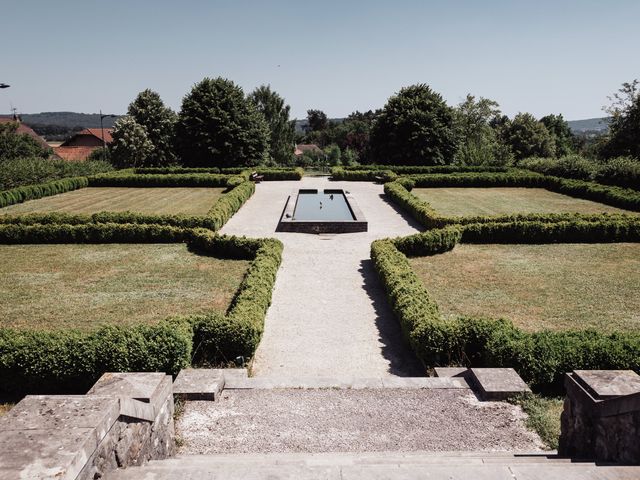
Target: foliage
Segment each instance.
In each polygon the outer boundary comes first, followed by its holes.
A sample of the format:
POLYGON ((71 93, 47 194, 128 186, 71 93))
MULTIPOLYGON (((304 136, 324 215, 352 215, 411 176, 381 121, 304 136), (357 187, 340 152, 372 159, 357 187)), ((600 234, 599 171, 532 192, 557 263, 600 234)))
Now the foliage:
POLYGON ((340 147, 334 144, 329 146, 324 149, 324 153, 326 158, 329 165, 334 166, 341 165, 341 152, 340 147))
POLYGON ((395 165, 434 165, 451 163, 457 150, 457 140, 453 110, 448 106, 440 95, 436 93, 427 85, 417 84, 400 90, 398 94, 391 97, 376 119, 371 132, 371 150, 373 159, 379 163, 395 165))
POLYGON ((269 146, 269 128, 264 117, 251 102, 246 99, 242 90, 231 81, 219 77, 215 79, 206 78, 194 86, 189 94, 184 97, 176 128, 176 146, 182 165, 190 167, 212 167, 253 166, 265 161, 268 156, 269 146))
POLYGON ((396 180, 399 176, 391 170, 346 170, 341 167, 333 167, 331 170, 331 176, 332 180, 341 181, 369 181, 390 182, 396 180))
POLYGON ((459 237, 462 242, 473 241, 518 243, 529 238, 527 234, 535 234, 538 243, 589 241, 640 241, 640 221, 628 218, 620 221, 582 222, 565 222, 561 225, 538 222, 475 224, 463 227, 450 227, 441 232, 430 231, 414 236, 412 241, 405 239, 375 241, 372 245, 371 256, 395 314, 410 345, 420 359, 428 366, 465 364, 469 366, 512 367, 535 389, 542 391, 556 391, 562 388, 562 380, 565 372, 578 369, 640 369, 640 336, 636 333, 620 333, 608 335, 593 331, 542 332, 528 333, 516 329, 510 321, 478 318, 445 319, 440 316, 438 307, 414 272, 401 250, 408 248, 408 252, 440 252, 453 246, 459 237))
POLYGON ((68 162, 63 160, 45 159, 37 157, 31 157, 29 158, 21 158, 3 161, 0 170, 0 191, 27 185, 43 183, 68 177, 87 176, 111 171, 113 168, 109 163, 102 161, 68 162))
POLYGON ((500 166, 478 165, 447 165, 425 166, 383 165, 365 165, 349 166, 345 165, 340 168, 346 170, 368 170, 372 171, 379 170, 389 170, 402 175, 424 174, 447 173, 480 172, 505 172, 509 171, 509 167, 500 166))
POLYGON ((227 186, 231 177, 228 175, 204 173, 146 174, 122 173, 122 171, 112 174, 97 175, 90 178, 89 185, 93 187, 223 187, 227 186))
POLYGON ((523 394, 509 399, 510 402, 521 407, 523 411, 527 414, 526 425, 529 429, 535 431, 540 437, 546 447, 555 451, 558 447, 561 425, 560 417, 563 410, 563 398, 547 398, 539 395, 531 394, 523 394))
POLYGON ((502 141, 509 146, 516 160, 520 160, 532 156, 552 157, 556 155, 554 138, 551 135, 543 123, 539 122, 530 113, 519 113, 511 120, 507 119, 505 123, 497 129, 502 141))
POLYGON ((634 159, 630 157, 615 157, 600 165, 600 167, 592 177, 596 182, 608 184, 640 190, 640 159, 634 159))
POLYGON ((137 123, 133 117, 129 116, 125 116, 118 119, 112 132, 113 142, 109 145, 110 153, 110 159, 114 166, 121 167, 133 167, 142 166, 149 163, 154 147, 149 138, 144 127, 137 123))
POLYGON ((58 194, 88 186, 88 181, 86 177, 71 177, 52 181, 46 183, 23 186, 0 192, 0 208, 30 200, 58 194))
POLYGON ((34 138, 27 134, 17 132, 19 125, 18 121, 0 124, 0 164, 7 160, 22 158, 34 157, 47 158, 51 153, 51 149, 44 149, 34 138))
POLYGON ((619 156, 629 156, 640 159, 640 81, 636 79, 631 82, 625 82, 619 90, 610 98, 611 104, 603 109, 612 117, 609 124, 610 131, 608 140, 602 151, 603 155, 607 158, 619 156))
POLYGON ((293 162, 293 148, 295 141, 295 128, 294 123, 289 118, 290 106, 285 104, 283 98, 275 92, 271 90, 270 86, 266 86, 262 85, 254 90, 248 97, 249 99, 264 116, 269 127, 270 133, 270 156, 276 164, 283 165, 291 165, 293 162))
POLYGON ((555 147, 555 155, 559 157, 570 155, 574 149, 573 147, 576 140, 568 124, 563 118, 562 114, 556 115, 550 114, 540 119, 540 121, 547 129, 553 139, 555 147))
POLYGON ((146 160, 145 164, 150 165, 165 165, 174 163, 176 159, 173 146, 175 125, 177 118, 176 114, 169 108, 165 106, 160 97, 159 94, 149 89, 146 89, 138 94, 137 98, 128 106, 128 115, 132 117, 137 123, 143 127, 153 148, 146 160))
POLYGON ((468 94, 465 100, 454 109, 457 134, 460 140, 455 158, 456 163, 463 165, 508 165, 512 163, 513 159, 511 151, 499 142, 497 134, 490 124, 491 119, 500 113, 497 102, 481 97, 477 101, 474 96, 468 94))
POLYGON ((328 121, 327 116, 324 112, 320 110, 311 109, 307 111, 307 119, 309 128, 312 132, 316 132, 324 130, 328 127, 328 121))

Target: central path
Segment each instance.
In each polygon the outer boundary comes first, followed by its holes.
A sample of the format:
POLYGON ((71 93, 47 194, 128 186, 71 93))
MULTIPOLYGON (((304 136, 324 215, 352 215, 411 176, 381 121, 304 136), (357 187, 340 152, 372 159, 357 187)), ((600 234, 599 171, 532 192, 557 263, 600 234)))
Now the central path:
POLYGON ((370 245, 374 239, 408 235, 419 231, 419 226, 403 215, 385 199, 382 186, 366 182, 331 182, 327 179, 310 177, 300 181, 266 182, 257 185, 256 192, 222 229, 220 233, 253 237, 276 237, 284 243, 283 261, 277 277, 271 306, 266 317, 264 335, 256 353, 252 370, 254 376, 319 377, 353 376, 362 377, 378 377, 387 375, 410 376, 424 375, 416 359, 406 346, 370 259, 370 245), (288 196, 301 188, 315 189, 338 188, 351 192, 368 222, 368 233, 322 235, 274 232, 288 196))

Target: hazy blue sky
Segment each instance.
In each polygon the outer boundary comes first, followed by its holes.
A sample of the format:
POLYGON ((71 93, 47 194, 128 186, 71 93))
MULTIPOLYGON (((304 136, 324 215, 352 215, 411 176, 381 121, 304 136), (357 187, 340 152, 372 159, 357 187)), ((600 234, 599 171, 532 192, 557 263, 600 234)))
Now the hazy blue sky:
POLYGON ((0 49, 0 80, 13 86, 0 92, 0 112, 9 112, 11 102, 23 113, 60 110, 122 113, 139 91, 147 87, 158 91, 167 104, 176 110, 192 85, 206 76, 227 76, 248 91, 266 82, 287 99, 294 117, 303 118, 309 108, 321 108, 331 117, 342 117, 353 111, 381 107, 389 96, 410 83, 428 83, 451 104, 457 104, 468 92, 497 100, 508 115, 527 110, 538 116, 561 112, 568 120, 602 116, 601 108, 621 83, 640 76, 640 0, 495 0, 295 1, 83 0, 0 0, 3 40, 0 49))

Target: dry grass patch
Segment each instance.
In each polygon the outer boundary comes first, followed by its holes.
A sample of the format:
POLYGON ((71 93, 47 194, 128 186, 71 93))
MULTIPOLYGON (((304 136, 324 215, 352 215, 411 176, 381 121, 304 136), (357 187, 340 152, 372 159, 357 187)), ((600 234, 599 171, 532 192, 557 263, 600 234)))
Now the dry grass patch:
POLYGON ((461 244, 449 252, 429 257, 411 258, 410 262, 439 306, 442 314, 499 317, 508 318, 518 326, 528 331, 547 329, 555 330, 593 328, 608 332, 640 329, 640 244, 632 243, 612 244, 481 245, 461 244))
POLYGON ((224 188, 135 188, 113 187, 89 187, 61 194, 25 202, 0 209, 0 214, 9 214, 13 215, 38 212, 63 212, 75 214, 90 214, 103 211, 118 212, 128 211, 147 214, 180 214, 204 216, 223 194, 224 188))
POLYGON ((14 405, 13 403, 0 403, 0 417, 4 415, 9 412, 14 405))
POLYGON ((421 199, 428 202, 442 216, 493 216, 505 214, 552 213, 635 213, 595 202, 571 197, 553 192, 540 188, 419 188, 413 189, 412 193, 421 199))
POLYGON ((171 315, 198 313, 214 310, 225 312, 247 269, 249 261, 225 260, 190 253, 185 244, 110 244, 100 245, 68 244, 64 245, 20 245, 0 246, 0 327, 11 327, 47 329, 71 327, 87 330, 102 324, 154 323, 171 315))

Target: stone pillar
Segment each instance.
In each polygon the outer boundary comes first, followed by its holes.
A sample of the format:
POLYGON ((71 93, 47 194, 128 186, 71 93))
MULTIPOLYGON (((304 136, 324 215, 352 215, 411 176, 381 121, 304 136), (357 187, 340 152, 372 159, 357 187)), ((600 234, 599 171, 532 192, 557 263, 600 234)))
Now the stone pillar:
POLYGON ((595 370, 591 371, 577 370, 565 377, 566 396, 561 421, 561 433, 559 447, 559 455, 568 457, 626 464, 640 464, 640 376, 629 370, 595 370))

